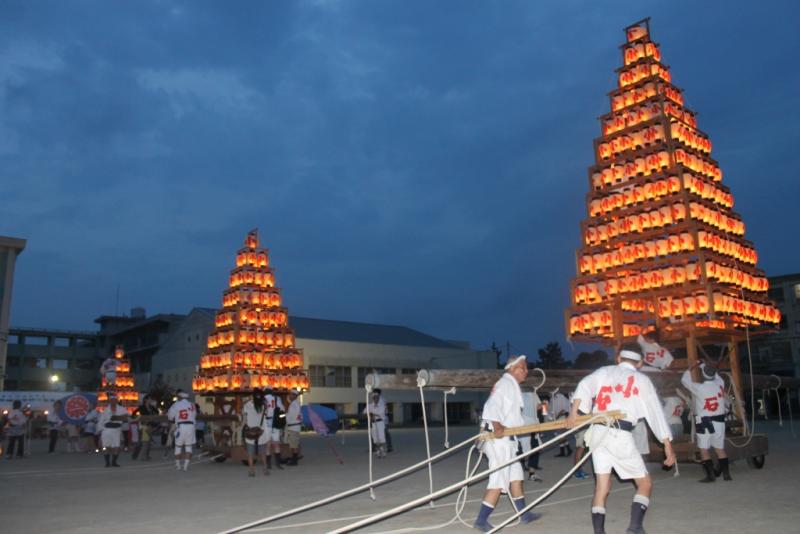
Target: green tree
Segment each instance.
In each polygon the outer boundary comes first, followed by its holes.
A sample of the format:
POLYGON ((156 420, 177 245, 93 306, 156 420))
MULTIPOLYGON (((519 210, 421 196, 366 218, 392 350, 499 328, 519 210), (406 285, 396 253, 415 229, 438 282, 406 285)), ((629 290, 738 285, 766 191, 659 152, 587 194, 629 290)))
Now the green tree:
POLYGON ((564 359, 561 348, 558 342, 549 342, 545 347, 538 349, 539 359, 536 363, 536 366, 542 369, 564 369, 569 367, 569 362, 564 359))

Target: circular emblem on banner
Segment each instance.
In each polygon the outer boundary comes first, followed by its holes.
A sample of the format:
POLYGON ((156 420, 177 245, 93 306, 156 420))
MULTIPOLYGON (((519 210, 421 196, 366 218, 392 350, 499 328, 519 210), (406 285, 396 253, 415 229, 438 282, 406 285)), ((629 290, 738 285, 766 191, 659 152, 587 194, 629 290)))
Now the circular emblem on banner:
POLYGON ((96 403, 96 398, 92 395, 81 393, 76 393, 61 399, 62 403, 62 413, 58 414, 68 423, 75 424, 80 424, 96 403))

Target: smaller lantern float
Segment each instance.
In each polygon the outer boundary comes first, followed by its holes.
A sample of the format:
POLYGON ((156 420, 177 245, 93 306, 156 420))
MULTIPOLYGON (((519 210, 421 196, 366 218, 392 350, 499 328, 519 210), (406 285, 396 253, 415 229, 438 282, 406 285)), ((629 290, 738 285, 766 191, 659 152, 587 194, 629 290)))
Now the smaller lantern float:
POLYGON ((119 404, 125 407, 129 413, 133 413, 139 403, 139 395, 135 388, 134 376, 131 369, 131 361, 127 359, 122 345, 117 345, 113 355, 106 359, 101 365, 101 385, 97 395, 98 410, 102 411, 108 404, 108 397, 112 394, 116 396, 119 404))

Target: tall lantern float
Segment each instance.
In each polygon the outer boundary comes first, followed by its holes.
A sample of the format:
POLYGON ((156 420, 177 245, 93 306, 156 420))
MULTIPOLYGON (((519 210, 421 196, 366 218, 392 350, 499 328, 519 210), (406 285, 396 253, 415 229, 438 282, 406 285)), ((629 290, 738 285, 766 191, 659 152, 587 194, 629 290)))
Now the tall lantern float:
POLYGON ((774 328, 781 315, 767 296, 768 284, 764 272, 756 267, 757 255, 753 244, 744 238, 745 224, 733 208, 733 196, 723 182, 719 163, 711 157, 712 144, 709 135, 699 129, 695 112, 684 105, 683 90, 673 84, 669 67, 661 61, 660 45, 652 40, 648 18, 625 29, 626 41, 622 46, 621 68, 617 69, 618 87, 610 93, 610 111, 599 118, 601 135, 595 141, 595 163, 588 170, 587 218, 581 223, 583 241, 576 253, 576 276, 572 282, 571 306, 566 310, 565 323, 570 340, 617 346, 634 340, 641 330, 654 326, 660 329, 665 344, 677 346, 688 341, 734 343, 748 327, 774 328), (613 291, 595 291, 596 287, 613 288, 613 291))
POLYGON ((295 348, 295 336, 288 323, 288 311, 282 304, 281 291, 275 284, 275 276, 269 261, 268 250, 261 247, 257 229, 247 233, 244 247, 237 251, 234 267, 229 276, 229 286, 222 294, 222 309, 216 313, 214 328, 208 336, 207 348, 202 356, 193 383, 193 389, 198 395, 215 397, 215 413, 226 413, 224 408, 232 405, 238 414, 244 398, 250 396, 255 388, 271 387, 280 395, 295 386, 306 391, 310 384, 304 368, 302 350, 295 348))

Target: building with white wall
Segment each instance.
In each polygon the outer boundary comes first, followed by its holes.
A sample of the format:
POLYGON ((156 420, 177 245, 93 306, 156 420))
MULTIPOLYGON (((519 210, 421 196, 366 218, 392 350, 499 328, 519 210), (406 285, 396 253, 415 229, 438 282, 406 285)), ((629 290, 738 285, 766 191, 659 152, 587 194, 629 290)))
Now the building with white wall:
MULTIPOLYGON (((407 327, 289 316, 289 324, 295 331, 297 347, 303 349, 305 365, 309 370, 311 390, 303 395, 303 402, 327 405, 335 408, 341 414, 358 414, 365 404, 364 376, 370 372, 415 374, 419 368, 496 368, 496 354, 488 350, 473 350, 467 342, 445 341, 407 327)), ((213 328, 215 309, 195 307, 153 356, 152 369, 154 378, 176 388, 190 390, 192 378, 206 345, 207 336, 213 328)), ((418 391, 383 391, 394 423, 413 423, 421 417, 421 405, 418 391)), ((448 422, 468 421, 486 395, 473 392, 465 392, 448 398, 448 422)), ((443 420, 443 395, 439 392, 427 392, 426 407, 430 421, 443 420)))

